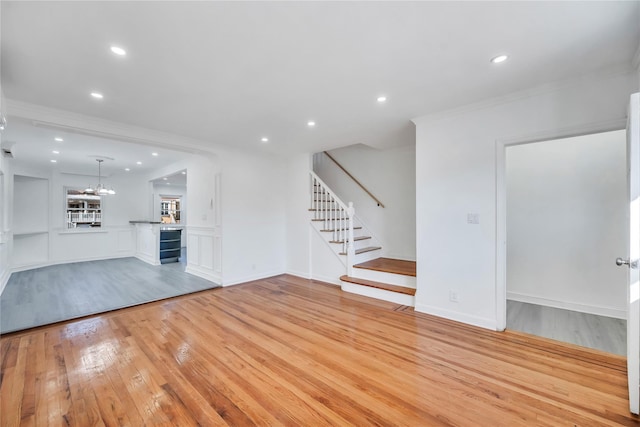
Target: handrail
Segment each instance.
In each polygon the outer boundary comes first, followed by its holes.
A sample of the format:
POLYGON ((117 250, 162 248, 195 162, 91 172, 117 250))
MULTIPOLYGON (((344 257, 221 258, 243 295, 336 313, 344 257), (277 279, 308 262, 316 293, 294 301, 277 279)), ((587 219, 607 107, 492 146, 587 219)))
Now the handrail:
POLYGON ((325 154, 345 173, 359 186, 372 198, 373 198, 377 205, 383 208, 385 207, 379 199, 378 199, 369 191, 339 163, 326 151, 322 152, 325 154))

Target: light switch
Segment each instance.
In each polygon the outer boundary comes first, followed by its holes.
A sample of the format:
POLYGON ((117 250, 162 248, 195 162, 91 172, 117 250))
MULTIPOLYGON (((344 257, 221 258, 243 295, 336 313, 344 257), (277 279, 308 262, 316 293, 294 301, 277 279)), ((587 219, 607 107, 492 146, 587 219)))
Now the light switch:
POLYGON ((467 223, 470 224, 479 224, 479 214, 477 213, 468 213, 467 216, 467 223))

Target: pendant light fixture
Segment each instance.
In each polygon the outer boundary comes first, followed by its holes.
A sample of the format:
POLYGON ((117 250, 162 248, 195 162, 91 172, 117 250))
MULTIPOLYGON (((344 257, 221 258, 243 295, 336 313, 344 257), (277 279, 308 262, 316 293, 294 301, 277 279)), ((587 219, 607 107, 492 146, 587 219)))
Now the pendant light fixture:
POLYGON ((107 189, 106 186, 101 185, 101 164, 105 159, 97 159, 99 171, 98 175, 99 181, 98 186, 94 187, 89 186, 83 191, 86 193, 100 195, 113 195, 117 193, 111 188, 107 189))

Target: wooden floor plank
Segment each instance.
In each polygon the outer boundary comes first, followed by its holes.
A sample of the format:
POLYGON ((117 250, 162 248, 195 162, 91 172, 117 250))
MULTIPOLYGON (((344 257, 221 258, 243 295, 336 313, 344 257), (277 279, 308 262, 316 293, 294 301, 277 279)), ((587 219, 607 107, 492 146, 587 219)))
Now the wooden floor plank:
POLYGON ((621 357, 515 332, 494 332, 415 312, 410 308, 342 292, 338 287, 286 275, 141 306, 1 337, 0 426, 29 425, 217 425, 429 425, 491 426, 638 425, 639 419, 628 413, 625 360, 621 357))

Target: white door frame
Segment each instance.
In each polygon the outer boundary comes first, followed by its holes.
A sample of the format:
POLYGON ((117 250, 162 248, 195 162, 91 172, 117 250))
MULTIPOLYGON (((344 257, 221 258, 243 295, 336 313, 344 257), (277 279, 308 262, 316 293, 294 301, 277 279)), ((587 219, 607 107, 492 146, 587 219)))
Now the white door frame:
POLYGON ((496 330, 503 331, 506 327, 506 292, 506 269, 507 265, 506 252, 507 233, 506 228, 506 187, 505 172, 506 168, 505 153, 507 147, 585 135, 626 129, 626 119, 587 124, 580 126, 543 131, 538 133, 503 139, 497 139, 495 143, 496 167, 496 330))
POLYGON ((640 343, 639 339, 640 319, 640 289, 640 274, 638 270, 637 263, 640 256, 640 244, 639 240, 640 228, 640 202, 639 198, 640 188, 640 155, 639 151, 640 139, 640 93, 631 94, 628 114, 627 137, 627 160, 629 211, 629 246, 626 254, 621 250, 622 257, 628 256, 628 266, 627 301, 628 305, 627 328, 627 365, 630 411, 637 415, 640 411, 640 343))

